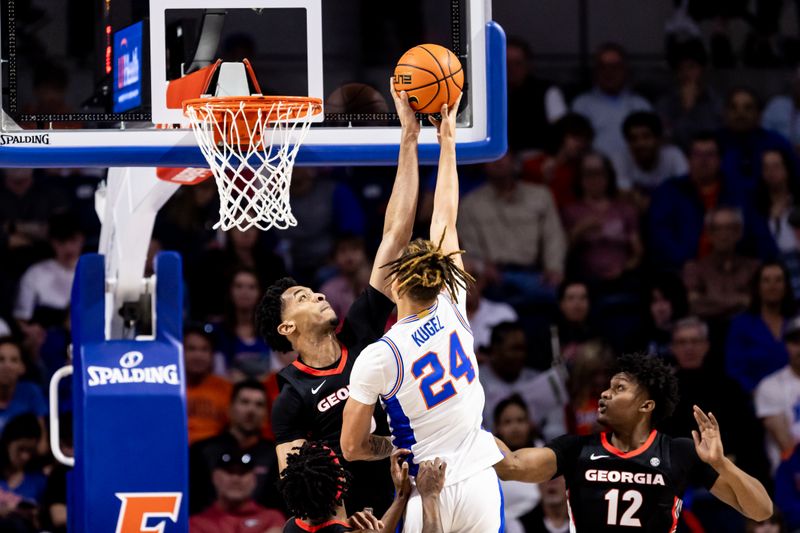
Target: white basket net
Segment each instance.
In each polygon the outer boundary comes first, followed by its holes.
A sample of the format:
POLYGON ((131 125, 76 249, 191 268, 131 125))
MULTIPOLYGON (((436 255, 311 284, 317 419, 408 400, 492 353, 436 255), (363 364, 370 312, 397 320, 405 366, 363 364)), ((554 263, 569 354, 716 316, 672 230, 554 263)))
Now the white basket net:
POLYGON ((292 171, 297 153, 308 132, 315 109, 311 103, 300 104, 277 101, 258 109, 247 108, 244 100, 237 106, 215 106, 213 100, 202 104, 186 106, 185 113, 190 121, 200 148, 212 171, 218 188, 220 204, 220 221, 213 227, 227 231, 234 228, 244 231, 252 227, 267 230, 272 228, 285 229, 298 224, 290 209, 290 187, 292 171))

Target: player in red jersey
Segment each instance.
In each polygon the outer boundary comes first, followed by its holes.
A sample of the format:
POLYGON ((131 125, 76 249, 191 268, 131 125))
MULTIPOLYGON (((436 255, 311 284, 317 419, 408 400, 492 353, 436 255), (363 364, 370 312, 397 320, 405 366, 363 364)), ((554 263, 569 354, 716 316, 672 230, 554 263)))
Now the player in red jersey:
MULTIPOLYGON (((404 513, 411 491, 408 473, 410 467, 403 457, 410 451, 402 449, 395 450, 391 457, 391 475, 395 490, 395 499, 380 521, 369 512, 359 512, 347 519, 343 503, 351 482, 351 475, 343 466, 332 449, 319 442, 308 441, 287 456, 287 465, 281 475, 279 486, 288 507, 294 515, 285 525, 283 533, 343 533, 347 532, 368 533, 387 533, 394 532, 404 513)), ((421 463, 415 482, 423 500, 423 533, 442 533, 438 503, 439 495, 443 487, 447 464, 437 460, 421 463)))
POLYGON ((526 448, 513 452, 501 445, 506 458, 495 466, 501 479, 539 483, 563 474, 566 481, 572 532, 643 532, 664 533, 676 531, 683 492, 688 483, 705 486, 715 496, 753 520, 765 520, 773 514, 772 503, 763 485, 733 464, 724 454, 718 422, 712 413, 706 414, 698 407, 693 408, 699 431, 693 431, 693 441, 687 438, 672 438, 653 429, 658 422, 671 414, 678 399, 677 383, 669 367, 661 359, 637 355, 620 357, 617 373, 611 378, 610 387, 600 396, 598 421, 608 428, 607 432, 589 436, 561 436, 543 448, 526 448))

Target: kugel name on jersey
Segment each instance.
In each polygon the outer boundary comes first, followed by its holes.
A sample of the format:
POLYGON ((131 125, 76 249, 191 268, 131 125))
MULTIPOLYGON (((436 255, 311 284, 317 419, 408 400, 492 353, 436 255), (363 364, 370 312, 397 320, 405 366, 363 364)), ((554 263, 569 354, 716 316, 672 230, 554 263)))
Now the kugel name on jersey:
POLYGON ((411 337, 419 348, 429 339, 438 332, 444 329, 438 316, 434 316, 422 326, 413 333, 412 332, 411 337))
POLYGON ((614 470, 608 470, 590 469, 585 471, 585 480, 594 482, 627 483, 646 485, 657 485, 666 486, 662 474, 621 472, 614 470))

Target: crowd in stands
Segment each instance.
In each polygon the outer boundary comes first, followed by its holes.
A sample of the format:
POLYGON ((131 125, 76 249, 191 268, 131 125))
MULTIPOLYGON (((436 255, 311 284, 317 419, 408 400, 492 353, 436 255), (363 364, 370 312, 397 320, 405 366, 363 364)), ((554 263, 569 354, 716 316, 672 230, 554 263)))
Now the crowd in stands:
MULTIPOLYGON (((532 53, 523 39, 508 39, 509 152, 496 162, 460 168, 462 198, 458 222, 467 270, 476 278, 467 302, 486 400, 483 423, 513 449, 542 443, 566 432, 584 434, 597 431, 597 399, 608 383, 616 355, 633 351, 668 360, 675 368, 682 396, 674 415, 659 429, 686 438, 694 427, 693 404, 713 412, 720 421, 726 452, 737 465, 766 483, 777 505, 771 525, 749 523, 696 487, 686 493, 680 531, 800 531, 800 316, 796 315, 800 284, 800 77, 783 70, 791 94, 759 94, 747 87, 712 86, 706 78, 709 59, 700 39, 671 44, 667 58, 674 80, 648 99, 633 90, 626 50, 616 43, 603 44, 593 55, 593 85, 574 97, 531 74, 532 53)), ((279 389, 275 374, 293 360, 293 354, 272 350, 256 332, 253 312, 266 286, 287 274, 325 294, 341 319, 367 283, 393 171, 382 169, 297 169, 291 185, 292 208, 299 225, 283 232, 216 232, 217 196, 212 182, 180 189, 159 214, 150 251, 176 250, 182 253, 186 288, 184 352, 189 423, 191 532, 232 531, 245 520, 273 533, 282 529, 286 508, 275 486, 278 473, 269 415, 279 389)), ((99 177, 50 170, 2 169, 0 199, 0 531, 66 531, 66 469, 50 457, 45 426, 47 382, 68 359, 70 287, 80 252, 96 250, 99 230, 85 188, 99 177)), ((504 482, 509 533, 569 530, 563 479, 538 486, 504 482)), ((417 234, 427 233, 434 171, 423 168, 417 234)), ((62 447, 70 446, 69 418, 63 417, 62 447)))

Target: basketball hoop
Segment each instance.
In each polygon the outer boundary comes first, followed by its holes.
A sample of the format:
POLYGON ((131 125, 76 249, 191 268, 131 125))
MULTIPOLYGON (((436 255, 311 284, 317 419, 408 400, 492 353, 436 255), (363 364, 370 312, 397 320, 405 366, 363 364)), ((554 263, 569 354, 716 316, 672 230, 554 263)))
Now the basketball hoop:
POLYGON ((285 229, 298 224, 289 205, 289 191, 292 171, 297 153, 309 130, 313 117, 322 112, 322 102, 319 98, 278 96, 239 96, 235 97, 208 97, 191 99, 183 101, 183 111, 190 122, 201 150, 213 173, 218 187, 220 202, 220 221, 213 227, 227 230, 234 228, 244 231, 255 226, 264 231, 272 228, 285 229))

